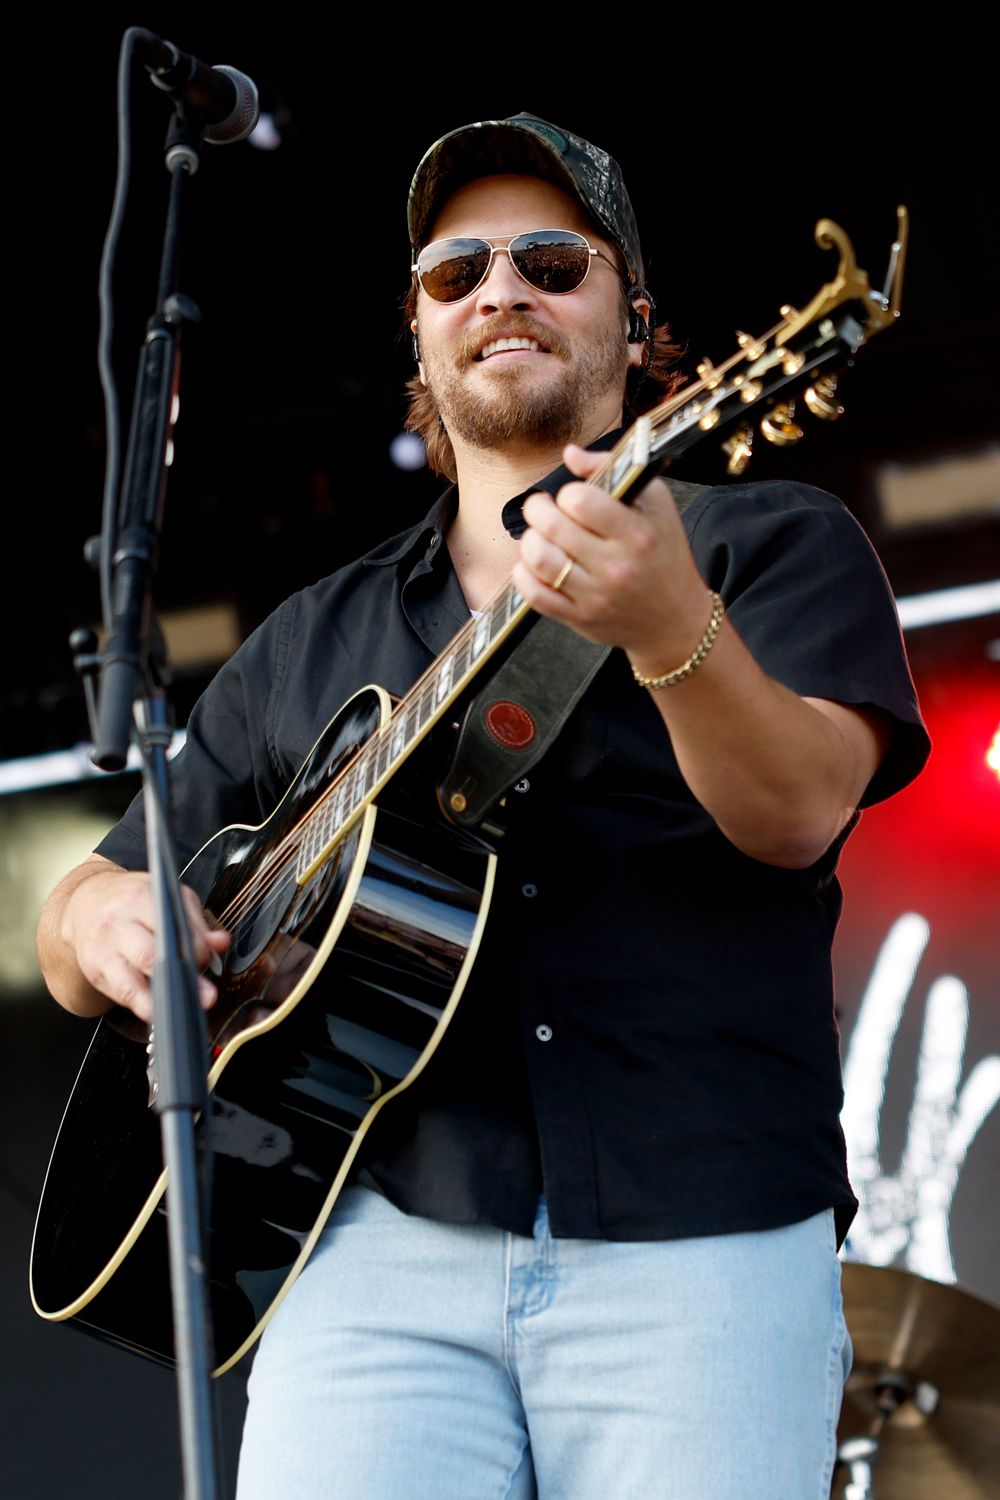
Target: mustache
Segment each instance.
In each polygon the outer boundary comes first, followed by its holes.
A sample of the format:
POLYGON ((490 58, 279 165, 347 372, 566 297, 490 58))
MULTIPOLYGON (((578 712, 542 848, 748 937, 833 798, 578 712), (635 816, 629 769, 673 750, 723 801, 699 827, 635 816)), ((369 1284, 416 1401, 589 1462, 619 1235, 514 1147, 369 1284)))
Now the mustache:
POLYGON ((570 350, 569 342, 558 331, 523 314, 495 314, 473 331, 465 335, 456 353, 456 362, 460 368, 473 361, 484 346, 501 336, 530 338, 536 341, 551 354, 564 359, 568 358, 570 350))

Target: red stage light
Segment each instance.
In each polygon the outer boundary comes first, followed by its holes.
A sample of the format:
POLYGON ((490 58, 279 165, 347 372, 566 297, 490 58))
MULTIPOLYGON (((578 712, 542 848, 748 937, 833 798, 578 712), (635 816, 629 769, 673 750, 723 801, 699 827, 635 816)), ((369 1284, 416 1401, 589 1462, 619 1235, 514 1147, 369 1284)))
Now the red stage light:
POLYGON ((856 915, 868 903, 871 916, 885 930, 905 910, 920 911, 943 937, 944 930, 962 936, 962 947, 991 945, 994 974, 996 961, 996 916, 1000 901, 1000 744, 1000 683, 994 671, 949 669, 918 677, 917 685, 933 749, 926 769, 911 786, 889 801, 866 812, 843 854, 842 873, 848 911, 856 915))

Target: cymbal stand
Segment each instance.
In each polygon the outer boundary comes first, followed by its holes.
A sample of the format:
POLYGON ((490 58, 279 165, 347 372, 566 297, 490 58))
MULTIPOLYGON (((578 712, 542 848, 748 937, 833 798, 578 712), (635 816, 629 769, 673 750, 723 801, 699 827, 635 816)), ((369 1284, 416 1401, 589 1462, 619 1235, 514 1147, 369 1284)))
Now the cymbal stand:
POLYGON ((844 1441, 837 1448, 837 1463, 850 1469, 850 1479, 844 1490, 844 1500, 875 1500, 871 1482, 871 1465, 878 1456, 879 1444, 875 1437, 855 1437, 844 1441))
POLYGON ((905 1402, 912 1399, 921 1414, 929 1416, 936 1410, 939 1399, 938 1389, 927 1381, 912 1382, 904 1371, 886 1370, 875 1385, 876 1411, 868 1436, 848 1438, 837 1447, 837 1463, 850 1469, 850 1479, 844 1490, 843 1500, 876 1500, 872 1482, 871 1468, 879 1453, 879 1437, 886 1423, 905 1402))

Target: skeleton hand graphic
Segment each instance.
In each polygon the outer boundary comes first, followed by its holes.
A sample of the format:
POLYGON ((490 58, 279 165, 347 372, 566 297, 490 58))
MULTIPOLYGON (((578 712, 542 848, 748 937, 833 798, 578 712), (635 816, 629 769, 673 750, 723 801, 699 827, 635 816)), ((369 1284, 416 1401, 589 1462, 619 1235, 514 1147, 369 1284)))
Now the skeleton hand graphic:
POLYGON ((844 1066, 845 1103, 841 1118, 847 1144, 849 1173, 861 1205, 849 1237, 853 1256, 874 1265, 887 1265, 905 1250, 905 1266, 916 1273, 944 1283, 956 1281, 949 1236, 950 1211, 961 1168, 974 1138, 1000 1097, 1000 1056, 985 1057, 973 1067, 959 1090, 968 1026, 968 997, 965 985, 952 975, 935 979, 929 987, 914 1091, 900 1167, 892 1177, 883 1171, 879 1154, 879 1125, 893 1042, 930 933, 928 922, 912 912, 895 921, 878 956, 858 1012, 844 1066))

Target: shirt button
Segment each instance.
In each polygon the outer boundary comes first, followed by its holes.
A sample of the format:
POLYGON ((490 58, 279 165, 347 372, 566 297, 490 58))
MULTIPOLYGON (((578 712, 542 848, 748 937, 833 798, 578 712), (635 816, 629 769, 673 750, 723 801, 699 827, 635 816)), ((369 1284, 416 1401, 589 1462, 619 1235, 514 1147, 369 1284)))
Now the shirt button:
POLYGON ((440 541, 440 535, 438 532, 434 532, 431 536, 429 545, 432 549, 438 546, 440 541))
POLYGON ((524 777, 514 784, 514 791, 521 793, 526 793, 530 787, 530 783, 527 777, 524 777))
POLYGON ((550 1041, 553 1035, 552 1028, 547 1024, 541 1024, 535 1028, 535 1034, 538 1040, 544 1042, 550 1041))
POLYGON ((538 893, 538 886, 532 883, 527 883, 522 886, 522 895, 527 898, 534 898, 538 893))

